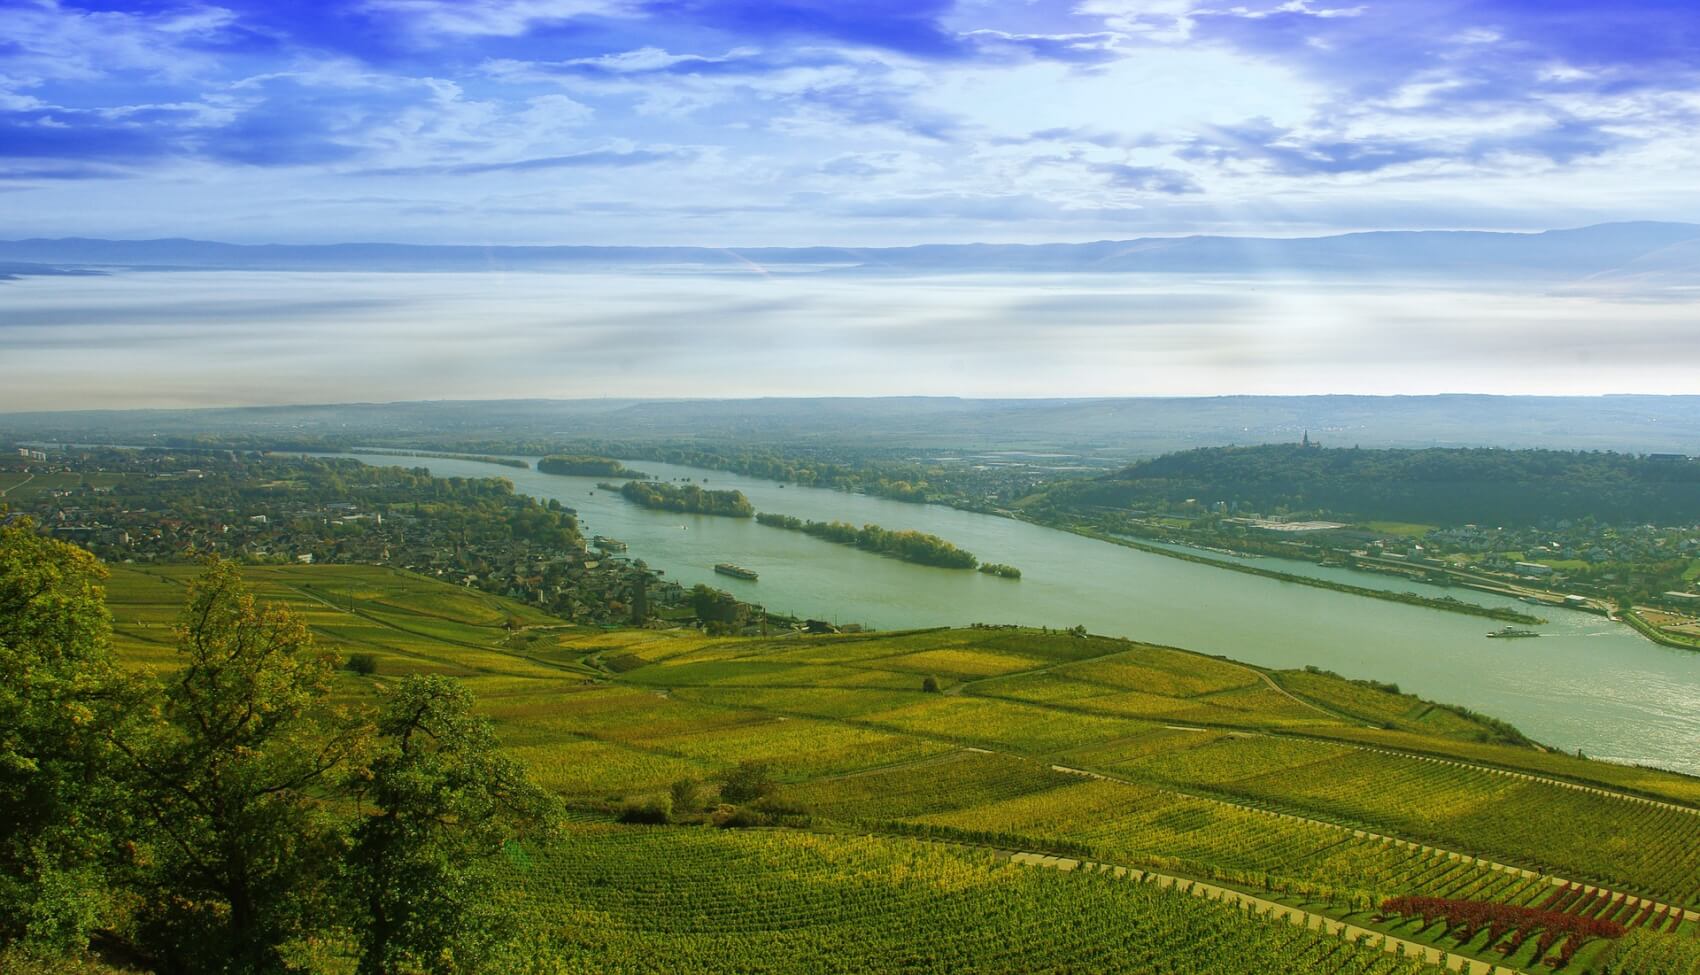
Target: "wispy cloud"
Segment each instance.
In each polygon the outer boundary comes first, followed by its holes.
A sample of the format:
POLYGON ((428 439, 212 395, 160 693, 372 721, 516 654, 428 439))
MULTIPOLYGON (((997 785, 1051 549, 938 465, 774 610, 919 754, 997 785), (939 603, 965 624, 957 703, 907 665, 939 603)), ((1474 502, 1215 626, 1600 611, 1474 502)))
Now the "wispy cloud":
POLYGON ((663 150, 643 149, 611 150, 593 150, 557 156, 498 161, 366 170, 356 175, 372 177, 430 174, 471 175, 504 172, 528 172, 546 170, 604 167, 622 168, 693 159, 698 155, 696 150, 688 148, 671 148, 663 150))
POLYGON ((723 213, 714 242, 898 242, 979 233, 1112 235, 1161 217, 1176 231, 1344 226, 1341 214, 1393 214, 1422 226, 1566 224, 1604 216, 1700 218, 1700 148, 1691 135, 1700 122, 1700 10, 1684 0, 1077 0, 1047 4, 1018 0, 520 0, 334 0, 295 5, 258 0, 13 0, 0 19, 0 180, 10 189, 4 222, 19 232, 171 233, 195 227, 213 237, 420 235, 478 240, 494 232, 529 241, 563 232, 556 214, 607 215, 573 222, 575 239, 700 240, 710 221, 678 219, 693 206, 723 213), (433 201, 426 204, 366 203, 315 230, 259 201, 310 196, 433 201), (523 175, 526 203, 516 205, 488 178, 523 175))

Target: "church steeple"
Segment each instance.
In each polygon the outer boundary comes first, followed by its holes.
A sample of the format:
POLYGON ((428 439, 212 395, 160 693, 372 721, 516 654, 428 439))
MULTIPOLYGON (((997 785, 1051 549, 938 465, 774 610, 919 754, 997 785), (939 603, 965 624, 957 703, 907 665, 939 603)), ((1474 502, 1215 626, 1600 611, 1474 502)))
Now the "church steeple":
POLYGON ((1309 448, 1311 445, 1308 435, 1308 429, 1305 430, 1302 442, 1302 447, 1309 448))

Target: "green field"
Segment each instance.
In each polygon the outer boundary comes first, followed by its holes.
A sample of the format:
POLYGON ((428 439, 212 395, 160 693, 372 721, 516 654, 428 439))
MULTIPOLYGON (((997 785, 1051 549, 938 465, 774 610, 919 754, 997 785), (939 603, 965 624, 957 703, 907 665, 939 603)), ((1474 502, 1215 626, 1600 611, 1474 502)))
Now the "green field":
POLYGON ((514 864, 516 906, 563 972, 667 973, 688 972, 952 973, 956 972, 1267 973, 1271 975, 1437 973, 1440 969, 1147 883, 1097 874, 1065 874, 1016 866, 988 851, 888 838, 643 827, 583 827, 557 848, 514 864))
POLYGON ((31 501, 44 494, 54 491, 67 491, 84 485, 102 487, 109 487, 121 479, 122 474, 61 472, 31 475, 13 471, 0 471, 0 500, 21 503, 31 501))
MULTIPOLYGON (((1534 972, 1561 947, 1377 914, 1383 898, 1412 894, 1537 908, 1567 890, 1551 878, 1605 888, 1566 907, 1633 927, 1626 940, 1589 942, 1565 970, 1639 972, 1700 972, 1696 925, 1666 908, 1700 906, 1700 781, 1663 772, 1606 765, 1514 743, 1503 728, 1405 694, 1316 672, 1269 672, 1227 660, 1120 640, 1023 630, 964 629, 816 637, 712 638, 693 632, 570 627, 515 602, 375 566, 286 566, 245 570, 258 595, 298 610, 332 654, 373 653, 377 675, 342 678, 349 696, 415 671, 456 675, 476 692, 507 748, 584 817, 558 849, 528 851, 516 864, 515 910, 528 914, 565 971, 1011 971, 1416 972, 1415 962, 1139 882, 1010 866, 1009 850, 1054 853, 1222 885, 1443 950, 1534 972), (791 818, 787 830, 727 831, 700 825, 618 826, 606 822, 618 805, 660 795, 682 777, 711 781, 742 760, 768 763, 791 818), (1194 941, 1212 946, 1210 959, 1176 946, 1194 941)), ((114 567, 108 588, 120 653, 133 668, 158 672, 172 665, 171 626, 192 567, 114 567)))
POLYGON ((1364 527, 1371 531, 1413 538, 1420 538, 1435 529, 1434 525, 1392 521, 1371 521, 1364 523, 1364 527))
MULTIPOLYGON (((583 650, 568 648, 561 621, 519 603, 398 570, 371 566, 245 567, 243 576, 260 601, 284 605, 307 620, 320 646, 344 656, 367 652, 378 659, 380 673, 430 672, 477 679, 498 677, 577 678, 592 671, 577 661, 583 650)), ((123 657, 137 668, 157 670, 175 666, 173 626, 188 582, 199 570, 194 565, 148 566, 112 566, 106 585, 114 623, 114 643, 123 657)))

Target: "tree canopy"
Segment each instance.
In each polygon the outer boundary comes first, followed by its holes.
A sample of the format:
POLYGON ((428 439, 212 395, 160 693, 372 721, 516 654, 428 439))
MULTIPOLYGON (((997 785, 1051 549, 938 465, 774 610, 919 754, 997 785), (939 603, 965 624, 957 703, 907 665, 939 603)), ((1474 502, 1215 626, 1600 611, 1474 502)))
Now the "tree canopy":
POLYGON ((353 963, 362 975, 498 971, 511 933, 493 908, 494 865, 509 842, 548 833, 558 820, 556 803, 498 750, 490 724, 473 714, 471 694, 448 677, 416 677, 380 684, 381 706, 337 704, 335 661, 315 648, 306 624, 284 607, 258 605, 231 562, 213 561, 191 585, 175 632, 182 666, 161 680, 124 679, 113 666, 99 562, 79 549, 41 537, 23 520, 0 529, 0 814, 8 828, 0 840, 0 961, 19 949, 37 957, 75 957, 98 930, 163 973, 251 975, 353 963))
POLYGON ((1311 511, 1367 519, 1450 525, 1474 524, 1525 525, 1588 517, 1611 523, 1690 524, 1700 520, 1700 461, 1605 452, 1437 448, 1417 450, 1324 449, 1290 444, 1197 449, 1144 460, 1106 478, 1058 487, 1045 502, 1058 507, 1147 505, 1194 499, 1207 505, 1220 501, 1255 511, 1311 511))

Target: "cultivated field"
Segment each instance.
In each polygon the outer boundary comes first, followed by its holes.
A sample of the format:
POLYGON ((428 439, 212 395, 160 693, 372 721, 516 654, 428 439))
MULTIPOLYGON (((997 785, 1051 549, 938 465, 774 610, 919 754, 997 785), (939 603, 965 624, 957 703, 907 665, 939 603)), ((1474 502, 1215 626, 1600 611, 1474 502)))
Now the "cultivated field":
MULTIPOLYGON (((1270 672, 1213 657, 1124 641, 1022 630, 965 630, 764 639, 709 638, 690 631, 606 631, 567 626, 516 603, 385 568, 295 566, 246 570, 257 591, 304 614, 327 651, 375 656, 376 674, 343 678, 347 695, 371 694, 406 672, 453 673, 475 690, 508 748, 580 813, 561 849, 515 852, 516 910, 528 911, 570 970, 907 971, 1019 971, 1418 972, 1416 961, 1131 880, 1012 866, 1010 852, 1050 853, 1216 884, 1478 962, 1533 972, 1567 959, 1566 971, 1700 973, 1700 810, 1700 781, 1666 773, 1612 766, 1510 743, 1503 728, 1419 699, 1317 673, 1270 672), (789 829, 748 831, 610 824, 612 809, 659 798, 682 777, 711 782, 745 760, 769 765, 789 829), (1383 910, 1393 897, 1438 899, 1453 906, 1423 914, 1383 910)), ((192 568, 114 568, 109 591, 121 650, 136 669, 171 667, 171 624, 192 568)))

